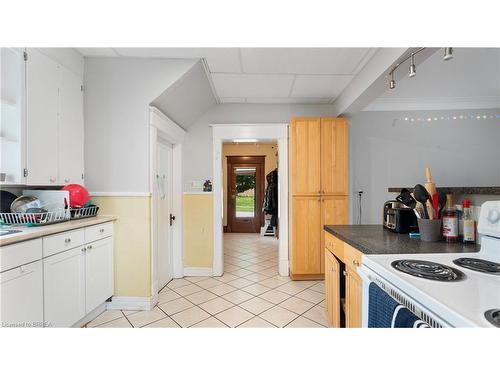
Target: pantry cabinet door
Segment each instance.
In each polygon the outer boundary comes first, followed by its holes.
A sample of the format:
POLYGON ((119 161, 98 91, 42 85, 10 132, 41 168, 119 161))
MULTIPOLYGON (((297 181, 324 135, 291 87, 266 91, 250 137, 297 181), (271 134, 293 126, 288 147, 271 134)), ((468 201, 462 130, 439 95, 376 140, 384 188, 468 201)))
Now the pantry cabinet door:
POLYGON ((9 326, 26 327, 39 326, 43 321, 43 286, 42 261, 38 261, 25 265, 0 273, 0 304, 1 308, 0 315, 0 320, 1 326, 9 326))
MULTIPOLYGON (((343 225, 348 224, 348 196, 321 196, 321 229, 326 225, 343 225)), ((321 243, 322 248, 325 248, 325 232, 322 230, 321 243)), ((324 258, 322 255, 321 262, 321 272, 325 271, 324 270, 324 258)))
POLYGON ((321 225, 321 204, 320 197, 292 197, 293 210, 292 221, 292 235, 291 268, 292 277, 302 275, 319 275, 321 272, 321 261, 323 250, 321 247, 322 230, 321 225))
POLYGON ((86 245, 86 260, 85 264, 86 274, 86 313, 89 313, 113 295, 113 239, 110 237, 105 239, 96 241, 86 245))
POLYGON ((71 183, 83 184, 84 159, 84 134, 83 111, 83 101, 82 82, 81 78, 63 66, 60 66, 59 114, 59 145, 58 149, 59 171, 59 183, 63 185, 71 183))
POLYGON ((44 259, 44 284, 45 306, 45 319, 47 323, 54 327, 70 327, 84 317, 85 313, 85 253, 83 247, 79 247, 44 259))
POLYGON ((321 194, 339 194, 348 195, 348 147, 349 141, 347 120, 342 118, 321 118, 321 194))
POLYGON ((290 140, 291 144, 290 151, 290 176, 291 190, 293 195, 319 195, 321 190, 320 181, 321 145, 321 131, 319 118, 296 118, 292 120, 290 132, 290 140))
POLYGON ((341 327, 340 326, 340 264, 334 255, 329 251, 325 249, 325 306, 327 318, 330 327, 337 328, 341 327))
POLYGON ((58 104, 59 68, 56 62, 35 49, 28 49, 27 54, 27 142, 27 167, 28 171, 27 184, 32 185, 56 185, 58 181, 58 104))

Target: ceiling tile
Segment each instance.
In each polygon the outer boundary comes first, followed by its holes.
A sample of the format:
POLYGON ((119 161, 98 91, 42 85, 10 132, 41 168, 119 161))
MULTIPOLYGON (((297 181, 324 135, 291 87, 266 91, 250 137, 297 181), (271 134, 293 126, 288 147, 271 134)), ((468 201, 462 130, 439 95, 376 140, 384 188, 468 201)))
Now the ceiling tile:
POLYGON ((247 98, 247 103, 271 104, 325 104, 329 102, 331 98, 247 98))
POLYGON ((369 48, 242 48, 241 50, 243 73, 280 73, 303 74, 353 74, 361 62, 367 63, 364 58, 372 50, 369 48))
POLYGON ((338 96, 348 84, 352 80, 353 76, 315 75, 297 75, 295 81, 291 94, 291 97, 300 98, 308 97, 317 98, 334 98, 338 96))
POLYGON ((116 52, 111 48, 75 48, 78 52, 84 56, 93 56, 112 57, 116 57, 118 56, 116 52))
POLYGON ((258 75, 236 74, 224 74, 214 73, 211 77, 219 97, 288 97, 293 80, 293 75, 258 75))
POLYGON ((221 72, 236 73, 241 72, 241 68, 238 48, 116 48, 116 50, 121 56, 130 57, 157 58, 205 58, 211 72, 221 72))

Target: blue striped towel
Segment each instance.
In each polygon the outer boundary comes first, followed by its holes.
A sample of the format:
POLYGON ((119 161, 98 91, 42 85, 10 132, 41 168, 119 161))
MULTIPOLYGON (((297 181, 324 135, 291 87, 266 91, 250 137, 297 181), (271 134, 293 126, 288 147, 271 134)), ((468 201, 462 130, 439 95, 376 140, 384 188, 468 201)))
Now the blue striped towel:
POLYGON ((370 283, 369 288, 368 326, 370 328, 429 328, 428 324, 420 319, 404 306, 400 304, 391 297, 377 285, 374 283, 370 283))

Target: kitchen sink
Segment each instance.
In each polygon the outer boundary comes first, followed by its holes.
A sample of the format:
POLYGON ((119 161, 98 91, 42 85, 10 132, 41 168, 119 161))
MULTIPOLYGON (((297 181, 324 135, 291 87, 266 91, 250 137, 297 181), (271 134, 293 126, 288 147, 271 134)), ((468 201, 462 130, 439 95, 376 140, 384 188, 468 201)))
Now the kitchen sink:
POLYGON ((20 230, 9 230, 1 229, 0 232, 0 236, 8 235, 23 232, 20 230))

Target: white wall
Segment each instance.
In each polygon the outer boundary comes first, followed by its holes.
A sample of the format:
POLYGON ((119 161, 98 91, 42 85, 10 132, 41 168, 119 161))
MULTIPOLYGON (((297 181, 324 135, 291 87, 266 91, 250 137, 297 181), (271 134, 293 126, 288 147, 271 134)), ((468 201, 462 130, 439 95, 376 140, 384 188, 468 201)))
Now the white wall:
POLYGON ((38 50, 67 68, 80 77, 84 77, 84 58, 79 52, 72 48, 39 48, 38 50))
POLYGON ((133 58, 105 58, 96 57, 85 59, 85 163, 86 185, 91 192, 149 192, 148 174, 149 152, 149 104, 195 64, 194 60, 137 59, 133 58))
POLYGON ((209 124, 240 123, 287 123, 292 117, 301 116, 322 116, 324 117, 333 115, 333 107, 329 105, 272 104, 221 104, 212 108, 198 119, 193 125, 189 127, 183 148, 183 178, 185 191, 192 191, 197 190, 191 188, 191 181, 203 181, 207 179, 213 180, 212 175, 212 129, 209 124))
MULTIPOLYGON (((385 200, 394 199, 396 194, 387 192, 387 187, 411 187, 418 183, 425 183, 424 168, 430 166, 437 186, 500 186, 500 117, 500 110, 488 110, 458 111, 374 112, 360 112, 350 119, 350 157, 351 221, 356 223, 358 217, 357 190, 364 190, 362 205, 362 224, 382 223, 382 207, 385 200), (488 119, 460 119, 460 116, 472 115, 486 115, 488 119), (411 122, 410 118, 427 120, 422 122, 411 122), (455 115, 458 120, 452 120, 455 115), (434 121, 428 122, 428 117, 434 121)), ((474 196, 473 204, 481 204, 481 196, 474 196)))

